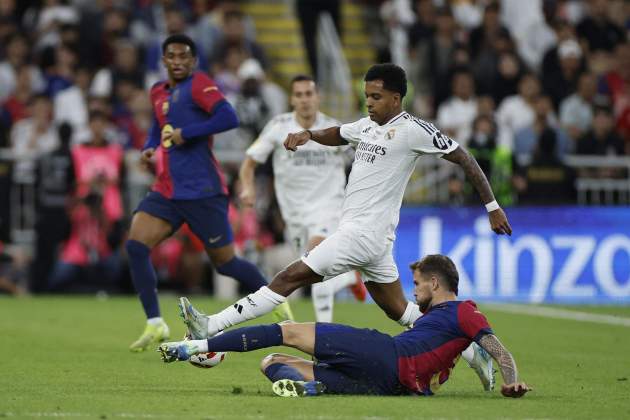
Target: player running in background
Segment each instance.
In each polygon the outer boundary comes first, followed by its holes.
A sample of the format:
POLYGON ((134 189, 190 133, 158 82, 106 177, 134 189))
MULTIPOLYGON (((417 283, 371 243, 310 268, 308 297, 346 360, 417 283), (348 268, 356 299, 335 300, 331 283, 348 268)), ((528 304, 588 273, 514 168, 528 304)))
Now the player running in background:
MULTIPOLYGON (((219 273, 235 278, 251 291, 256 291, 267 284, 265 278, 253 264, 235 255, 231 228, 228 221, 228 195, 222 172, 212 152, 212 135, 237 127, 238 120, 234 110, 210 78, 203 73, 194 71, 196 64, 196 46, 188 36, 178 34, 168 37, 162 45, 163 63, 168 73, 168 80, 159 82, 152 87, 150 95, 154 114, 154 121, 142 153, 143 162, 156 165, 156 181, 151 191, 138 206, 133 217, 126 249, 129 256, 132 279, 147 317, 147 324, 143 333, 129 348, 133 351, 142 351, 152 344, 169 338, 168 326, 161 317, 158 300, 156 275, 150 260, 150 250, 176 231, 183 223, 187 223, 195 235, 204 243, 207 254, 219 273)), ((288 307, 279 309, 284 319, 289 318, 288 307)))
MULTIPOLYGON (((344 151, 342 147, 327 147, 314 142, 305 145, 296 152, 287 152, 282 143, 290 133, 306 129, 323 129, 339 123, 319 111, 319 95, 316 84, 311 77, 300 75, 292 79, 290 102, 295 111, 276 116, 266 125, 258 139, 248 149, 240 170, 241 192, 241 203, 247 206, 254 206, 256 198, 254 175, 256 166, 266 162, 269 156, 273 154, 273 167, 275 192, 291 243, 298 255, 311 250, 337 229, 342 207, 346 181, 344 151)), ((354 286, 354 291, 359 292, 358 300, 365 300, 366 289, 356 272, 347 272, 325 282, 312 284, 312 296, 317 322, 332 322, 334 294, 345 287, 354 286)))
POLYGON ((514 358, 494 334, 485 317, 477 308, 473 301, 457 301, 459 276, 451 259, 442 255, 429 255, 411 265, 414 281, 414 294, 416 301, 424 315, 417 320, 411 329, 393 337, 371 329, 359 329, 339 324, 319 323, 286 323, 240 328, 206 340, 185 341, 162 344, 159 349, 165 362, 189 359, 191 355, 204 352, 234 351, 241 352, 282 345, 295 348, 315 357, 316 362, 292 355, 270 354, 261 362, 261 370, 273 383, 272 390, 279 396, 314 396, 325 392, 337 394, 404 395, 432 395, 446 382, 461 353, 473 341, 477 343, 495 359, 503 376, 502 395, 519 398, 531 389, 519 379, 514 358))
MULTIPOLYGON (((406 75, 402 68, 389 63, 372 66, 365 75, 365 92, 369 116, 353 123, 321 130, 306 130, 288 136, 284 144, 286 149, 294 151, 310 141, 329 146, 351 145, 357 150, 346 189, 341 221, 338 230, 301 258, 277 274, 271 283, 216 314, 207 316, 195 310, 185 297, 180 299, 182 315, 193 337, 197 339, 206 338, 233 325, 264 315, 283 302, 296 289, 319 282, 351 270, 360 271, 371 296, 390 318, 404 325, 410 325, 422 315, 418 306, 405 298, 392 252, 404 190, 420 156, 436 155, 459 165, 480 196, 488 212, 491 227, 496 234, 512 234, 505 214, 496 201, 488 181, 474 158, 463 148, 432 125, 403 111, 401 102, 406 92, 406 75)), ((477 363, 478 357, 491 362, 483 353, 474 351, 477 347, 472 346, 462 354, 480 376, 486 390, 492 387, 491 363, 477 363)))

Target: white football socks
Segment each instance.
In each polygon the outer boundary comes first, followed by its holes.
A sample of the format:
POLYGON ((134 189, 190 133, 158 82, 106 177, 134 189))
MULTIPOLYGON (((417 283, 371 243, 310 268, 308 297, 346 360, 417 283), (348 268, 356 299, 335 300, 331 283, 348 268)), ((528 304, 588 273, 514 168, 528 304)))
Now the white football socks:
POLYGON ((472 365, 474 357, 474 347, 473 347, 475 343, 473 341, 461 354, 462 358, 470 365, 472 365))
POLYGON ((208 332, 210 338, 220 331, 245 321, 259 317, 272 311, 278 305, 286 301, 287 298, 274 292, 265 285, 258 290, 239 300, 233 305, 228 307, 215 315, 209 316, 208 323, 208 332))
POLYGON ((334 286, 333 282, 336 278, 325 280, 321 282, 312 284, 311 289, 311 294, 317 322, 332 322, 333 316, 334 294, 334 286))
POLYGON ((409 327, 413 326, 413 324, 422 314, 417 304, 412 302, 408 302, 407 306, 401 318, 397 321, 400 325, 404 326, 409 327))
POLYGON ((157 326, 165 323, 162 317, 155 317, 151 318, 148 318, 147 320, 147 324, 155 326, 157 326))

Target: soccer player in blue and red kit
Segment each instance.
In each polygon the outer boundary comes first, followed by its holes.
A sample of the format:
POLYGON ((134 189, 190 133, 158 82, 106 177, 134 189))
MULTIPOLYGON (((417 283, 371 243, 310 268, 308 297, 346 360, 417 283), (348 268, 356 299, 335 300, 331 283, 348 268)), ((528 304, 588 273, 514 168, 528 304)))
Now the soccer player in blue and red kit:
MULTIPOLYGON (((235 255, 232 232, 228 219, 228 192, 222 172, 211 150, 214 134, 238 127, 238 120, 234 110, 211 79, 205 73, 194 71, 197 61, 195 44, 188 36, 178 34, 167 37, 162 46, 162 61, 168 72, 168 80, 156 83, 151 89, 150 96, 154 114, 154 121, 142 153, 142 162, 156 168, 156 180, 151 192, 146 196, 135 211, 126 245, 132 278, 147 317, 147 324, 143 333, 129 348, 133 351, 142 351, 152 344, 166 340, 169 336, 168 326, 161 317, 158 300, 156 275, 150 260, 150 250, 176 231, 183 223, 187 223, 194 234, 202 241, 213 264, 219 273, 235 278, 249 290, 255 291, 268 283, 253 264, 235 255)), ((282 319, 291 318, 289 306, 279 310, 282 319)))
POLYGON ((250 351, 267 347, 282 345, 296 348, 316 358, 317 362, 290 355, 272 354, 263 359, 261 366, 263 373, 273 382, 272 391, 281 396, 314 396, 322 393, 384 395, 431 395, 446 382, 462 351, 474 340, 491 355, 500 367, 503 378, 501 393, 507 397, 521 397, 531 389, 523 382, 519 382, 514 358, 494 334, 485 317, 472 301, 457 301, 458 273, 452 260, 442 255, 429 255, 411 265, 414 279, 414 295, 423 314, 409 330, 393 337, 371 329, 359 329, 339 324, 321 323, 287 323, 240 328, 205 340, 196 340, 161 344, 159 349, 165 362, 188 359, 193 354, 210 351, 250 351))

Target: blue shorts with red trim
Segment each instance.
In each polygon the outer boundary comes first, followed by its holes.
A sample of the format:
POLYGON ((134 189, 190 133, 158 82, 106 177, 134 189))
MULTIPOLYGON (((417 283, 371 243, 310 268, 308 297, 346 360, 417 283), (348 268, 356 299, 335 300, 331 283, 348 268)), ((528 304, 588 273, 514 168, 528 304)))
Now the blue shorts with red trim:
POLYGON ((233 234, 228 218, 228 206, 229 202, 227 196, 221 195, 209 198, 186 200, 180 200, 168 199, 158 192, 152 191, 140 202, 135 212, 141 211, 166 221, 172 226, 174 232, 178 230, 183 223, 187 223, 192 231, 201 241, 205 247, 216 248, 228 245, 233 242, 233 234))
POLYGON ((315 332, 315 350, 314 355, 318 362, 314 366, 314 374, 315 380, 320 381, 326 385, 327 393, 340 394, 399 395, 408 394, 398 380, 397 356, 393 338, 388 335, 372 329, 361 329, 333 323, 316 323, 315 332))

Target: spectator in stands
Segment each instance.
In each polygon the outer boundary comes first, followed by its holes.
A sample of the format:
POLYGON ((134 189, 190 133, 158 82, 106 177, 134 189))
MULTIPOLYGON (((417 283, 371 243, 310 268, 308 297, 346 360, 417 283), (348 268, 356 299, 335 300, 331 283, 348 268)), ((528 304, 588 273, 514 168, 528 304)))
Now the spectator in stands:
POLYGON ((263 70, 269 69, 269 63, 263 48, 247 33, 246 26, 245 16, 241 11, 235 10, 228 10, 223 17, 223 33, 222 37, 218 43, 217 48, 211 58, 211 62, 215 63, 225 56, 225 50, 231 46, 239 46, 246 52, 248 57, 254 58, 262 66, 263 70))
POLYGON ((42 53, 46 56, 44 67, 44 76, 46 83, 45 94, 53 99, 59 92, 72 86, 74 82, 75 73, 78 62, 78 57, 77 52, 65 45, 61 44, 55 47, 50 47, 42 53))
POLYGON ((612 111, 609 106, 595 106, 592 129, 585 134, 577 143, 577 153, 587 155, 623 155, 625 152, 624 147, 624 143, 620 136, 614 130, 615 126, 612 111))
POLYGON ((239 45, 230 45, 225 48, 224 52, 225 56, 221 58, 219 62, 215 63, 213 72, 215 76, 214 79, 217 85, 225 95, 235 95, 239 93, 241 86, 241 81, 238 76, 238 71, 242 64, 248 57, 247 52, 239 45))
POLYGON ((565 131, 559 125, 554 113, 552 101, 548 96, 541 95, 535 101, 533 106, 535 117, 532 123, 519 130, 515 133, 513 148, 512 152, 515 159, 515 163, 518 168, 524 168, 531 164, 538 146, 539 139, 544 131, 553 131, 555 135, 554 146, 554 150, 559 161, 563 159, 566 154, 570 153, 575 149, 574 144, 565 131))
POLYGON ((59 143, 57 132, 52 121, 52 105, 50 99, 44 95, 38 95, 33 98, 30 105, 30 112, 31 117, 23 119, 14 125, 11 131, 11 140, 12 150, 17 158, 22 158, 37 157, 45 153, 49 153, 57 147, 59 143))
POLYGON ((65 122, 58 127, 59 147, 48 154, 43 155, 38 161, 36 181, 36 212, 37 216, 35 225, 36 239, 34 254, 30 270, 30 290, 35 293, 40 293, 48 290, 48 279, 58 255, 58 245, 68 237, 70 230, 70 223, 67 212, 70 206, 71 197, 74 190, 74 167, 70 150, 70 145, 72 134, 72 126, 65 122))
MULTIPOLYGON (((513 204, 512 188, 511 184, 512 180, 512 155, 510 150, 498 144, 497 139, 497 131, 496 126, 491 114, 480 114, 475 119, 473 123, 472 135, 468 143, 468 149, 476 159, 484 173, 493 187, 497 199, 504 207, 513 204)), ((466 185, 466 189, 468 197, 468 202, 478 202, 479 198, 472 188, 466 185)))
POLYGON ((118 144, 111 144, 107 139, 107 130, 109 122, 105 114, 98 111, 90 112, 89 120, 90 138, 89 143, 77 145, 72 148, 72 153, 76 174, 77 189, 76 194, 78 198, 82 199, 92 192, 102 198, 102 205, 104 209, 104 214, 109 224, 121 221, 123 214, 121 188, 123 169, 123 150, 118 144))
POLYGON ((534 104, 540 93, 540 82, 534 74, 528 73, 522 76, 518 85, 518 94, 508 97, 501 102, 496 112, 496 116, 499 132, 498 143, 509 150, 512 150, 514 146, 514 135, 520 130, 532 124, 535 118, 534 104))
POLYGON ((17 76, 17 71, 28 71, 31 76, 30 82, 31 86, 31 93, 39 93, 43 91, 45 87, 45 82, 40 71, 37 67, 31 65, 29 61, 29 44, 25 35, 18 33, 14 33, 6 41, 6 57, 4 61, 0 62, 0 102, 5 100, 15 91, 17 76))
POLYGON ((115 102, 121 100, 116 95, 114 87, 119 80, 131 81, 136 87, 142 89, 146 88, 145 77, 142 67, 139 66, 138 51, 135 45, 128 39, 120 39, 115 42, 113 65, 99 70, 95 75, 90 88, 90 94, 96 96, 105 97, 115 102))
POLYGON ((482 52, 496 50, 496 44, 499 39, 511 38, 508 29, 501 24, 500 19, 500 4, 496 1, 492 1, 485 7, 481 26, 471 30, 469 42, 472 57, 475 61, 482 52))
POLYGON ((590 129, 593 118, 593 110, 594 102, 597 91, 597 81, 595 77, 592 73, 584 73, 579 77, 577 92, 564 99, 560 105, 560 121, 562 126, 568 133, 575 142, 590 129))
POLYGON ((558 45, 558 52, 559 66, 546 72, 543 72, 542 77, 544 91, 551 96, 555 108, 558 109, 560 102, 565 98, 576 91, 578 79, 585 66, 582 49, 576 40, 572 39, 567 39, 558 45))
POLYGON ((452 96, 438 108, 437 117, 437 123, 446 134, 452 137, 459 143, 465 145, 470 136, 472 123, 477 114, 477 101, 475 97, 475 84, 471 73, 466 69, 459 69, 454 73, 452 83, 452 96))
POLYGON ((16 87, 14 91, 6 100, 2 106, 2 128, 9 129, 17 122, 29 116, 29 106, 32 96, 32 86, 31 82, 32 74, 25 65, 22 69, 18 69, 16 76, 16 87))
POLYGON ((594 51, 600 49, 612 51, 616 45, 625 41, 626 37, 622 29, 615 24, 610 18, 608 14, 609 0, 589 0, 588 5, 589 14, 577 25, 577 32, 579 39, 587 45, 590 51, 594 51))
POLYGON ((547 51, 557 45, 557 35, 553 28, 557 18, 558 4, 559 0, 544 0, 540 2, 541 6, 543 19, 534 20, 526 29, 522 36, 518 40, 518 52, 531 71, 538 72, 540 71, 544 55, 547 51))
POLYGON ((575 203, 575 175, 572 169, 567 166, 557 157, 556 142, 556 131, 548 129, 544 129, 537 143, 534 158, 530 165, 522 172, 521 176, 515 177, 515 185, 519 193, 518 198, 519 204, 540 205, 551 205, 575 203))
POLYGON ((73 85, 59 92, 54 99, 54 120, 58 125, 65 122, 70 124, 72 128, 72 143, 75 144, 80 142, 89 140, 88 117, 88 95, 90 86, 92 79, 92 72, 88 67, 80 66, 75 72, 73 85))
POLYGON ((64 291, 87 291, 116 289, 120 274, 120 262, 119 257, 115 250, 121 238, 121 231, 106 214, 103 204, 103 196, 99 193, 101 188, 97 187, 81 197, 70 213, 71 227, 70 236, 64 244, 60 259, 57 263, 50 278, 49 291, 57 292, 64 291))

